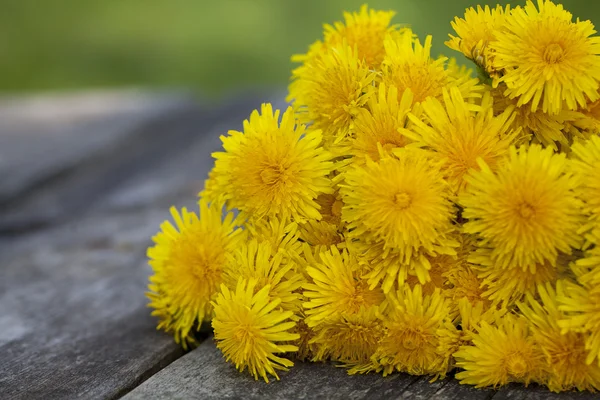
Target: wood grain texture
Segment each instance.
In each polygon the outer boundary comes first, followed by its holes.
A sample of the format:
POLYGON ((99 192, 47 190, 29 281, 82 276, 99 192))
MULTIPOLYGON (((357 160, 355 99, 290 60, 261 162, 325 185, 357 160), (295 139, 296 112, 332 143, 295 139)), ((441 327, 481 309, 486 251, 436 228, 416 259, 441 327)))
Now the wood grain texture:
MULTIPOLYGON (((139 150, 134 158, 128 157, 131 153, 127 148, 117 149, 110 159, 121 166, 117 172, 113 167, 82 168, 80 164, 63 175, 72 183, 68 184, 61 178, 48 184, 45 193, 57 198, 56 218, 46 227, 0 236, 0 397, 13 399, 52 398, 117 398, 183 354, 169 335, 156 331, 156 321, 151 317, 144 294, 150 269, 147 265, 145 252, 160 223, 169 217, 168 205, 195 207, 197 192, 212 165, 210 153, 219 147, 218 137, 224 127, 239 128, 252 109, 260 105, 260 97, 247 96, 211 109, 210 113, 198 111, 172 112, 173 121, 141 126, 148 130, 134 134, 150 140, 138 143, 139 150), (168 136, 174 132, 177 140, 162 151, 155 141, 159 133, 168 136), (86 207, 80 206, 93 194, 96 198, 86 207)), ((32 205, 26 201, 15 204, 26 215, 32 205)))
POLYGON ((348 376, 345 370, 326 363, 306 363, 298 362, 289 372, 280 374, 281 381, 274 381, 267 384, 262 381, 255 381, 248 373, 240 374, 233 365, 226 363, 221 353, 211 340, 206 340, 196 349, 185 355, 162 370, 124 397, 127 400, 148 399, 171 399, 175 398, 198 399, 242 398, 253 399, 379 399, 488 399, 495 393, 490 390, 485 391, 459 385, 456 381, 450 379, 429 383, 426 378, 397 373, 384 377, 378 374, 348 376))

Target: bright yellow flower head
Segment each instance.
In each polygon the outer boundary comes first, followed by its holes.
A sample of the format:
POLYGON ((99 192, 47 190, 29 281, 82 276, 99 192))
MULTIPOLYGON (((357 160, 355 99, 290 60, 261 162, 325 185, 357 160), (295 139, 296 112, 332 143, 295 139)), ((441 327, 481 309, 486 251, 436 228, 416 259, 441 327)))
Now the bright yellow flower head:
POLYGON ((293 110, 289 107, 279 123, 279 111, 273 112, 271 104, 264 104, 261 109, 261 113, 254 111, 248 120, 244 121, 244 132, 230 131, 228 136, 221 136, 224 152, 212 153, 216 160, 214 169, 219 191, 227 201, 228 208, 237 208, 244 215, 258 219, 270 216, 279 216, 282 220, 291 217, 298 221, 308 218, 317 219, 321 218, 315 198, 321 193, 332 193, 331 183, 327 177, 333 167, 330 154, 321 147, 322 136, 319 130, 306 130, 303 125, 296 125, 293 110))
POLYGON ((558 114, 563 107, 573 111, 580 107, 585 107, 588 100, 594 101, 600 98, 598 91, 600 79, 600 37, 589 37, 595 33, 593 24, 589 21, 580 21, 572 22, 572 14, 564 10, 562 6, 546 0, 538 0, 538 8, 529 0, 524 8, 516 7, 506 19, 502 29, 495 34, 496 40, 490 43, 491 50, 494 51, 493 68, 501 70, 502 76, 495 80, 495 84, 502 82, 507 86, 506 95, 512 98, 518 98, 518 106, 528 104, 534 112, 541 106, 543 111, 552 114, 558 114))
POLYGON ((446 362, 443 355, 437 351, 439 340, 437 333, 448 313, 448 305, 438 289, 431 295, 424 296, 420 286, 416 284, 415 289, 405 286, 390 296, 390 310, 384 321, 386 332, 380 342, 373 359, 375 363, 383 372, 384 376, 396 371, 405 372, 415 375, 444 374, 446 362))
POLYGON ((479 4, 475 10, 472 6, 466 10, 463 18, 456 17, 450 24, 458 36, 449 35, 450 39, 445 44, 452 49, 461 52, 468 58, 474 61, 477 65, 481 67, 491 76, 496 76, 492 63, 493 53, 489 47, 489 43, 495 40, 495 35, 502 26, 506 17, 510 12, 510 6, 507 4, 505 10, 500 4, 491 10, 487 4, 483 9, 479 4))
POLYGON ((521 129, 521 134, 518 142, 526 142, 530 140, 534 143, 540 143, 546 147, 550 147, 556 150, 560 149, 564 151, 569 149, 572 135, 568 131, 578 132, 581 130, 570 125, 575 124, 586 124, 582 120, 589 121, 583 114, 574 111, 562 110, 557 114, 549 114, 538 108, 534 113, 528 105, 517 106, 518 100, 503 96, 506 87, 503 83, 497 87, 490 90, 494 100, 494 114, 497 115, 503 112, 508 108, 513 109, 514 118, 510 129, 521 129))
MULTIPOLYGON (((269 242, 274 253, 281 251, 285 259, 297 260, 302 251, 299 239, 300 235, 297 222, 290 222, 285 219, 274 218, 251 219, 244 224, 244 226, 248 232, 250 239, 255 239, 259 244, 265 241, 269 242)), ((237 279, 232 283, 236 284, 237 279)))
POLYGON ((453 88, 449 91, 443 89, 443 104, 435 98, 429 98, 422 103, 423 113, 428 123, 423 122, 418 116, 409 115, 413 125, 411 129, 400 130, 403 134, 416 142, 421 146, 433 151, 435 155, 442 161, 442 169, 455 194, 463 193, 466 184, 463 179, 469 170, 478 169, 477 158, 482 158, 493 171, 499 162, 508 152, 509 147, 513 144, 519 132, 510 128, 514 117, 511 108, 507 108, 502 114, 494 117, 493 106, 490 95, 486 93, 480 106, 467 103, 463 98, 457 88, 453 88))
POLYGON ((383 323, 378 314, 379 309, 376 305, 368 308, 361 308, 357 313, 349 314, 339 314, 325 320, 315 328, 316 333, 311 342, 318 348, 313 361, 320 361, 328 359, 344 363, 348 367, 369 362, 370 358, 375 352, 384 331, 383 323))
POLYGON ((391 20, 396 13, 392 11, 378 11, 371 9, 370 10, 366 4, 361 7, 360 11, 351 13, 345 11, 344 16, 345 23, 340 22, 336 22, 332 25, 326 24, 324 34, 324 45, 330 47, 338 47, 345 42, 352 48, 356 47, 357 51, 358 57, 365 60, 367 66, 373 70, 379 67, 385 55, 385 51, 383 43, 385 36, 389 33, 395 32, 397 26, 390 26, 391 20))
POLYGON ((583 210, 589 221, 584 230, 588 230, 600 224, 600 136, 592 136, 588 141, 576 143, 572 146, 573 158, 571 161, 571 168, 575 178, 579 183, 575 190, 576 194, 584 203, 583 210))
MULTIPOLYGON (((379 86, 377 96, 371 97, 367 108, 360 110, 354 121, 355 129, 351 153, 355 156, 354 163, 363 163, 367 157, 378 162, 382 150, 390 153, 391 149, 403 147, 412 141, 399 131, 408 124, 408 114, 413 106, 413 95, 409 88, 399 95, 395 86, 388 87, 383 83, 379 86)), ((418 110, 414 110, 415 114, 419 115, 418 110)))
POLYGON ((473 335, 472 345, 462 346, 458 352, 454 353, 456 365, 465 370, 455 374, 460 383, 474 385, 478 388, 489 386, 495 387, 513 382, 528 384, 542 376, 543 361, 542 355, 529 331, 527 320, 521 317, 517 317, 507 314, 495 327, 482 320, 477 334, 473 335))
POLYGON ((589 364, 595 363, 600 367, 600 291, 595 291, 591 288, 568 281, 564 283, 565 287, 564 294, 556 296, 559 304, 559 310, 563 312, 565 316, 558 323, 562 330, 563 334, 570 332, 581 332, 586 334, 585 343, 585 348, 587 352, 586 363, 589 364))
POLYGON ((394 86, 398 89, 398 95, 402 96, 406 89, 410 89, 414 97, 414 102, 421 102, 430 97, 441 98, 444 87, 458 87, 465 98, 478 97, 478 91, 477 80, 467 79, 461 79, 449 74, 445 68, 446 58, 442 56, 436 60, 431 59, 430 55, 432 40, 432 36, 427 36, 422 45, 410 29, 405 29, 400 34, 387 36, 384 42, 386 51, 386 56, 383 62, 382 73, 382 81, 387 87, 394 86))
POLYGON ((341 252, 335 247, 331 247, 329 251, 320 252, 320 262, 308 267, 307 272, 314 282, 305 284, 304 296, 309 300, 303 305, 307 316, 305 322, 310 328, 318 325, 328 318, 359 313, 361 308, 368 308, 372 306, 379 306, 384 300, 383 292, 378 288, 370 289, 366 279, 362 278, 363 269, 354 255, 345 250, 341 252))
POLYGON ((549 372, 543 382, 553 391, 559 392, 575 389, 582 391, 587 390, 591 391, 600 390, 600 364, 586 364, 587 352, 585 346, 586 334, 576 332, 569 332, 562 334, 558 321, 564 319, 564 314, 559 310, 557 296, 564 296, 563 282, 558 282, 555 290, 552 285, 539 285, 538 290, 539 301, 530 292, 527 296, 526 302, 519 304, 519 309, 530 322, 534 338, 544 355, 546 363, 546 368, 549 372))
POLYGON ((243 231, 237 228, 238 222, 230 212, 222 221, 221 208, 215 204, 210 206, 204 201, 199 201, 200 216, 183 208, 180 214, 173 206, 170 211, 176 226, 167 221, 161 224, 161 231, 153 237, 155 245, 149 248, 147 252, 154 273, 150 278, 148 297, 151 301, 149 305, 155 310, 151 314, 160 318, 158 327, 174 335, 175 341, 185 348, 190 344, 195 344, 192 328, 199 328, 202 322, 212 317, 212 307, 210 302, 216 295, 223 280, 222 276, 227 263, 226 255, 238 246, 244 239, 243 231))
POLYGON ((298 118, 304 123, 312 122, 315 128, 321 129, 324 133, 325 142, 329 146, 343 141, 348 138, 353 130, 353 120, 357 113, 367 102, 373 90, 373 83, 375 75, 364 62, 359 59, 354 49, 346 45, 330 49, 308 60, 293 72, 293 80, 289 87, 288 101, 293 101, 298 113, 298 118))
POLYGON ((524 295, 533 293, 538 285, 547 283, 554 284, 559 277, 561 272, 565 269, 562 265, 553 266, 550 262, 546 261, 545 263, 535 265, 535 269, 530 268, 524 269, 517 265, 507 269, 503 269, 493 264, 493 262, 486 266, 479 269, 478 277, 482 282, 482 287, 484 290, 483 296, 494 302, 507 306, 513 305, 515 301, 521 300, 524 295))
POLYGON ((280 343, 299 339, 299 335, 287 332, 295 326, 295 322, 287 320, 294 314, 290 311, 282 311, 278 309, 281 300, 277 298, 269 300, 269 285, 256 292, 256 281, 247 281, 240 279, 235 290, 231 292, 225 285, 221 285, 221 291, 213 303, 215 315, 212 322, 216 344, 223 353, 227 361, 233 363, 241 373, 247 368, 257 381, 261 377, 268 383, 268 374, 279 380, 276 370, 286 371, 294 365, 290 360, 277 356, 278 353, 294 352, 298 350, 297 346, 280 343))
POLYGON ((385 241, 385 247, 397 249, 400 253, 402 262, 407 263, 422 250, 432 252, 439 241, 444 239, 453 215, 453 209, 449 199, 449 188, 442 176, 439 163, 434 162, 424 151, 399 149, 395 153, 398 158, 385 157, 378 163, 368 160, 365 166, 354 166, 344 173, 345 183, 340 185, 345 205, 342 211, 342 219, 348 223, 348 237, 376 242, 380 240, 385 241))
POLYGON ((575 196, 573 190, 575 183, 566 168, 566 159, 564 154, 554 154, 551 148, 543 149, 538 144, 529 147, 522 147, 517 151, 513 146, 510 150, 510 157, 496 173, 480 160, 481 171, 473 171, 465 178, 469 184, 464 195, 460 197, 460 203, 464 208, 463 217, 468 220, 464 226, 465 232, 479 235, 481 247, 491 249, 490 258, 498 268, 509 268, 514 267, 529 268, 535 274, 535 265, 547 262, 555 266, 559 251, 570 254, 572 247, 577 248, 582 242, 577 232, 581 222, 580 203, 575 196))
POLYGON ((230 290, 234 290, 240 278, 248 281, 253 280, 257 281, 256 291, 268 285, 270 289, 267 293, 269 302, 277 297, 281 300, 280 307, 284 310, 299 313, 301 306, 301 296, 298 290, 304 282, 302 274, 295 272, 296 264, 287 257, 283 249, 278 250, 273 248, 271 243, 267 241, 259 242, 254 238, 248 242, 243 244, 231 254, 228 255, 230 260, 225 270, 224 283, 230 290))

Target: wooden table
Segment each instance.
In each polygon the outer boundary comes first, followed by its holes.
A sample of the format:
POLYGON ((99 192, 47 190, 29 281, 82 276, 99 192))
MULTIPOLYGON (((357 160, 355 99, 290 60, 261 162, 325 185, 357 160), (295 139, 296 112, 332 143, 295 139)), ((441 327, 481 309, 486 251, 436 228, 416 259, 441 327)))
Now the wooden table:
POLYGON ((375 374, 350 377, 344 371, 327 364, 298 364, 278 382, 257 382, 225 362, 209 336, 197 349, 185 354, 168 335, 156 330, 144 294, 150 270, 144 253, 161 221, 167 218, 169 205, 194 207, 196 196, 212 164, 210 153, 220 147, 219 135, 230 129, 240 129, 242 120, 263 101, 271 101, 282 107, 283 92, 246 92, 214 104, 202 104, 186 93, 155 93, 131 90, 6 99, 0 101, 0 399, 111 398, 143 399, 152 398, 338 398, 375 399, 379 398, 436 399, 591 399, 599 397, 588 393, 553 394, 542 388, 513 385, 497 391, 472 389, 450 378, 431 384, 426 379, 397 373, 385 378, 375 374))

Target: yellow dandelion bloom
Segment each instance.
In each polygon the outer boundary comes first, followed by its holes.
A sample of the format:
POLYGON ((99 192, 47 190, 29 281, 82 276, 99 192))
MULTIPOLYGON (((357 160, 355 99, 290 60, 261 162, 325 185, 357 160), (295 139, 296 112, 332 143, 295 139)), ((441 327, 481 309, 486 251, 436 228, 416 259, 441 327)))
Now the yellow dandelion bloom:
POLYGON ((310 246, 317 247, 321 250, 326 250, 333 246, 343 245, 344 241, 343 234, 339 231, 337 226, 323 221, 318 221, 310 220, 305 223, 300 225, 299 236, 300 240, 309 244, 310 246))
POLYGON ((329 359, 342 363, 348 367, 369 362, 370 358, 375 352, 379 342, 384 332, 382 319, 378 316, 379 309, 377 306, 366 308, 362 307, 356 314, 338 314, 325 320, 315 328, 316 333, 311 341, 317 348, 313 361, 320 361, 329 359))
POLYGON ((368 160, 365 166, 354 166, 344 173, 345 182, 340 185, 344 203, 342 211, 342 219, 348 223, 348 238, 383 240, 386 247, 397 249, 400 254, 402 262, 407 263, 422 250, 434 253, 435 248, 445 236, 453 216, 453 207, 449 200, 449 188, 442 176, 439 163, 432 161, 424 151, 398 149, 395 153, 398 158, 386 157, 378 163, 368 160))
POLYGON ((570 165, 575 178, 579 182, 575 191, 577 195, 584 203, 583 208, 585 215, 589 218, 589 222, 584 228, 586 231, 600 224, 600 136, 593 136, 588 141, 576 143, 572 146, 573 158, 570 165))
POLYGON ((293 361, 275 355, 281 353, 294 352, 298 350, 297 346, 280 343, 299 339, 299 335, 287 332, 295 326, 295 322, 289 320, 293 313, 289 311, 279 311, 280 298, 269 300, 269 285, 256 292, 256 281, 245 281, 240 279, 234 292, 229 290, 225 285, 221 285, 221 291, 213 303, 215 315, 212 322, 216 344, 223 354, 228 362, 232 362, 241 373, 247 368, 257 381, 260 375, 268 384, 270 375, 279 380, 276 370, 286 371, 293 366, 293 361))
POLYGON ((281 301, 280 307, 285 310, 299 313, 301 306, 301 296, 298 290, 304 282, 303 276, 295 271, 296 267, 294 261, 285 258, 285 250, 274 250, 271 244, 267 241, 259 243, 255 238, 242 245, 228 256, 230 260, 225 270, 224 283, 231 291, 235 288, 240 278, 248 281, 253 280, 257 281, 256 290, 259 290, 268 285, 271 289, 267 292, 269 301, 278 297, 281 301))
POLYGON ((390 11, 378 11, 371 9, 370 10, 366 4, 361 7, 359 12, 344 12, 344 17, 345 23, 341 22, 336 22, 332 25, 326 24, 324 27, 324 44, 329 47, 338 47, 345 43, 352 48, 356 47, 359 59, 363 59, 368 67, 372 69, 377 69, 383 60, 385 53, 383 42, 386 35, 395 31, 398 27, 389 25, 396 12, 390 11))
POLYGON ((465 177, 468 184, 466 191, 459 199, 460 203, 464 208, 463 217, 469 220, 463 225, 466 233, 477 234, 481 240, 480 247, 491 249, 490 257, 497 267, 504 269, 514 266, 519 266, 524 269, 530 268, 533 274, 537 265, 547 262, 555 266, 559 251, 570 255, 572 247, 576 248, 582 243, 577 233, 581 220, 580 205, 573 192, 574 182, 566 168, 566 159, 564 154, 554 154, 551 148, 543 149, 537 144, 529 147, 510 148, 510 157, 496 173, 484 162, 480 161, 480 171, 473 171, 465 177))
POLYGON ((594 362, 600 367, 600 291, 598 287, 582 286, 576 283, 569 281, 564 281, 564 294, 557 294, 556 300, 559 304, 559 310, 564 313, 564 318, 559 320, 558 324, 561 329, 561 333, 565 334, 569 332, 579 332, 586 334, 585 343, 585 350, 587 351, 586 364, 591 364, 594 362))
POLYGON ((571 264, 571 268, 576 276, 577 281, 587 288, 594 292, 600 292, 600 225, 597 229, 586 235, 589 245, 594 246, 590 249, 587 249, 583 257, 576 260, 575 264, 571 264))
POLYGON ((279 110, 274 112, 270 104, 264 104, 261 109, 261 113, 254 111, 248 120, 244 121, 244 132, 232 131, 225 137, 221 137, 225 151, 212 154, 216 160, 214 169, 219 188, 230 208, 237 208, 244 215, 260 218, 267 216, 279 216, 282 220, 291 217, 298 221, 308 218, 321 219, 315 199, 321 193, 330 193, 332 189, 328 176, 332 169, 331 155, 320 146, 322 136, 319 130, 306 130, 303 125, 296 125, 293 110, 289 107, 279 122, 279 110))
POLYGON ((598 92, 600 77, 600 37, 589 37, 595 33, 593 24, 589 21, 572 21, 572 14, 564 10, 563 6, 546 0, 537 0, 538 8, 529 0, 524 8, 518 7, 512 10, 510 16, 505 19, 502 29, 495 33, 495 40, 490 43, 490 47, 494 54, 493 65, 495 69, 502 70, 502 76, 495 83, 504 82, 507 87, 504 95, 518 99, 518 105, 529 104, 534 113, 541 105, 543 111, 552 114, 558 114, 563 107, 574 111, 579 107, 585 107, 588 100, 593 101, 600 99, 598 92))
POLYGON ((381 287, 386 294, 395 287, 400 289, 409 278, 416 278, 421 285, 425 285, 432 280, 430 273, 432 266, 430 261, 431 257, 438 257, 443 255, 452 256, 456 255, 455 249, 459 244, 453 236, 453 228, 450 224, 447 229, 440 236, 430 251, 420 251, 412 254, 411 259, 406 259, 406 255, 403 249, 390 247, 383 241, 371 241, 358 238, 346 243, 356 254, 360 255, 362 262, 368 266, 365 275, 371 288, 379 286, 381 281, 381 287))
POLYGON ((312 122, 315 128, 322 129, 325 141, 328 146, 344 141, 350 134, 353 129, 353 120, 358 112, 367 102, 373 90, 373 83, 375 75, 364 62, 359 59, 352 47, 342 46, 330 49, 314 58, 306 61, 306 63, 294 71, 293 80, 289 87, 289 93, 287 101, 293 101, 298 112, 297 116, 303 122, 307 123, 312 122))
POLYGON ((373 357, 378 368, 382 370, 384 376, 396 371, 417 375, 440 374, 445 373, 446 360, 437 350, 439 339, 437 332, 448 313, 448 305, 440 291, 436 290, 432 295, 424 296, 421 288, 418 284, 412 291, 407 285, 390 296, 390 311, 384 320, 385 332, 373 357))
POLYGON ((437 332, 439 339, 438 352, 444 355, 444 359, 446 364, 443 370, 448 371, 455 367, 454 353, 460 350, 460 346, 469 346, 473 344, 472 341, 478 331, 481 322, 483 321, 489 324, 493 324, 501 320, 502 316, 506 313, 506 309, 501 309, 491 308, 483 302, 474 302, 465 297, 458 300, 455 304, 458 312, 456 318, 446 318, 437 332))
POLYGON ((559 309, 556 297, 564 295, 562 282, 558 282, 556 290, 550 285, 539 285, 538 290, 539 302, 530 292, 527 296, 526 302, 519 304, 519 308, 523 315, 529 320, 535 342, 545 356, 546 368, 549 372, 542 382, 555 392, 567 391, 572 389, 593 391, 600 390, 600 365, 594 364, 586 364, 587 352, 585 346, 586 335, 582 333, 570 332, 562 334, 558 321, 564 319, 564 315, 559 309))
POLYGON ((299 240, 300 233, 298 227, 298 223, 294 222, 289 222, 289 220, 273 217, 271 218, 265 218, 257 220, 252 218, 244 224, 249 235, 249 239, 256 239, 258 243, 268 241, 271 245, 273 252, 283 251, 284 259, 289 258, 297 262, 301 249, 301 243, 299 240))
POLYGON ((483 296, 495 303, 499 303, 505 306, 513 305, 515 301, 521 300, 526 294, 534 292, 538 285, 549 283, 554 284, 566 266, 559 265, 554 265, 548 261, 540 264, 536 264, 534 269, 530 268, 524 269, 517 265, 504 269, 497 266, 491 261, 487 266, 479 268, 478 277, 482 283, 482 288, 484 289, 483 296))
MULTIPOLYGON (((413 106, 413 95, 409 88, 399 95, 397 88, 393 86, 387 88, 383 82, 378 89, 378 93, 369 100, 368 107, 360 110, 354 121, 355 130, 351 145, 351 153, 355 158, 352 162, 363 164, 367 157, 378 162, 380 158, 380 149, 390 153, 390 149, 403 147, 412 141, 399 131, 408 124, 408 114, 413 106)), ((414 112, 418 115, 418 107, 414 112)))
POLYGON ((210 302, 216 295, 223 280, 223 272, 227 263, 226 255, 238 246, 244 239, 243 231, 237 228, 238 222, 230 212, 222 220, 222 208, 214 204, 209 206, 206 202, 201 200, 199 204, 200 216, 183 208, 179 213, 173 206, 170 210, 176 226, 167 221, 161 224, 161 231, 152 238, 155 245, 149 248, 147 252, 154 273, 150 278, 148 297, 151 301, 149 305, 153 310, 152 315, 159 317, 158 329, 162 329, 174 335, 176 342, 187 348, 189 344, 194 344, 193 328, 199 329, 202 322, 212 317, 212 307, 210 302))
POLYGON ((495 40, 496 34, 503 24, 506 16, 510 14, 510 7, 508 4, 504 9, 500 4, 491 9, 487 4, 483 9, 478 5, 476 9, 472 7, 466 9, 465 13, 463 18, 455 17, 451 24, 457 36, 449 35, 450 39, 445 44, 452 49, 461 52, 468 58, 472 60, 490 76, 496 76, 497 72, 493 69, 493 53, 488 45, 495 40))
POLYGON ((411 129, 403 129, 402 133, 422 146, 433 151, 443 162, 442 167, 447 179, 455 193, 459 194, 463 192, 466 185, 463 179, 467 172, 472 169, 478 169, 477 159, 481 157, 493 171, 518 136, 519 131, 510 129, 514 117, 511 108, 507 108, 504 113, 494 117, 491 97, 487 92, 479 106, 467 103, 455 87, 448 91, 443 88, 443 95, 444 105, 434 98, 427 99, 422 103, 423 112, 426 118, 428 125, 418 117, 410 115, 413 125, 411 129))
POLYGON ((454 76, 450 77, 445 68, 446 58, 442 57, 435 60, 431 59, 430 55, 432 40, 432 36, 427 36, 423 44, 415 38, 411 29, 406 29, 396 35, 388 35, 384 41, 386 53, 383 63, 381 81, 389 87, 394 85, 398 91, 398 95, 402 96, 406 89, 410 89, 414 97, 414 102, 421 102, 430 97, 441 98, 444 86, 457 86, 465 98, 479 97, 478 91, 477 80, 469 79, 458 79, 454 76))
POLYGON ((496 387, 513 382, 528 384, 532 381, 538 380, 543 374, 543 360, 542 355, 529 331, 527 319, 520 317, 515 317, 507 313, 497 325, 493 326, 484 321, 481 322, 477 333, 473 336, 472 345, 461 346, 459 351, 453 354, 456 360, 456 366, 465 370, 456 374, 456 378, 463 384, 469 384, 479 388, 489 386, 496 387))
POLYGON ((308 267, 307 272, 314 282, 305 284, 305 290, 303 294, 308 301, 304 303, 304 309, 307 316, 305 322, 310 327, 317 326, 326 319, 338 315, 349 315, 358 313, 362 307, 367 308, 380 305, 384 300, 383 292, 378 288, 370 289, 366 279, 362 278, 363 270, 356 257, 345 250, 340 251, 334 246, 328 251, 320 252, 320 262, 308 267))
POLYGON ((513 129, 521 128, 521 133, 519 142, 527 142, 532 141, 554 149, 568 149, 570 142, 570 136, 567 132, 569 125, 579 120, 583 117, 580 113, 566 110, 562 110, 556 114, 549 114, 540 109, 532 111, 530 107, 525 105, 521 106, 517 106, 518 100, 503 96, 506 86, 502 84, 490 91, 494 100, 494 112, 496 116, 508 108, 513 109, 514 118, 511 127, 513 129))

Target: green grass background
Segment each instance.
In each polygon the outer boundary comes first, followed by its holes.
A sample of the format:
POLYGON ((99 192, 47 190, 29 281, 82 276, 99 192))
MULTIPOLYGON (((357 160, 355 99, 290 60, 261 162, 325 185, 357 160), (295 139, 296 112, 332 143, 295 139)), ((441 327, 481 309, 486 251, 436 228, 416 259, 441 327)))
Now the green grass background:
MULTIPOLYGON (((282 86, 287 84, 292 65, 289 59, 293 53, 304 52, 311 42, 321 37, 322 23, 342 20, 342 10, 358 10, 364 0, 227 0, 217 1, 195 0, 0 0, 0 92, 12 92, 128 86, 189 87, 203 94, 218 95, 249 86, 282 86)), ((467 6, 479 4, 496 4, 498 1, 450 0, 374 0, 367 3, 373 8, 396 10, 394 22, 410 24, 419 35, 433 34, 434 54, 454 55, 443 44, 451 30, 450 22, 455 15, 462 15, 467 6)), ((600 1, 567 0, 562 3, 576 16, 600 24, 600 1)), ((525 2, 508 2, 513 5, 525 2)))

